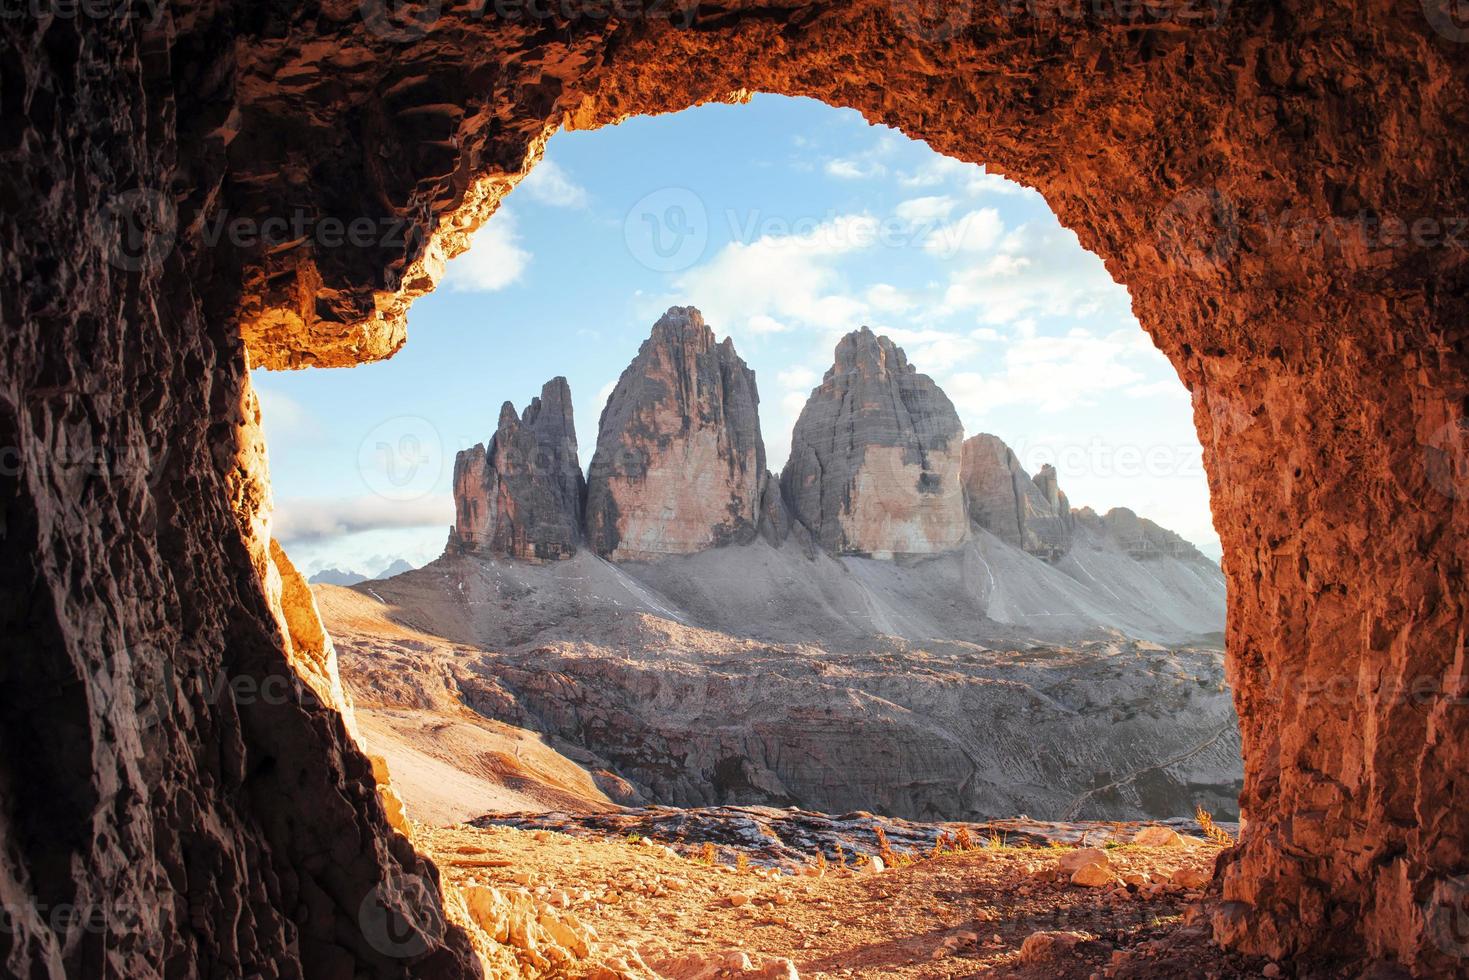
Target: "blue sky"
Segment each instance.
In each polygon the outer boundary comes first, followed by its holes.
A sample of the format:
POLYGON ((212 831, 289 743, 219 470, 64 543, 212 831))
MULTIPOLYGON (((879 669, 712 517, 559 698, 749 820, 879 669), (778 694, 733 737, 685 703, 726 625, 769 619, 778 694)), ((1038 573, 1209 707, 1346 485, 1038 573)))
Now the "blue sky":
POLYGON ((265 419, 280 539, 307 572, 334 565, 374 573, 396 556, 421 564, 440 553, 453 515, 450 487, 454 452, 490 438, 503 400, 522 408, 547 379, 564 374, 572 389, 583 466, 589 463, 603 401, 659 315, 670 305, 697 305, 720 338, 728 335, 758 376, 762 425, 772 470, 784 463, 795 418, 842 334, 864 324, 893 337, 954 401, 968 434, 988 430, 1008 441, 1031 472, 1052 461, 1074 506, 1129 506, 1219 555, 1187 392, 1131 314, 1128 294, 1056 219, 1039 195, 974 166, 955 163, 897 132, 810 100, 758 95, 748 106, 714 105, 551 139, 543 162, 510 196, 433 293, 411 308, 406 349, 387 362, 344 369, 254 373, 265 419))

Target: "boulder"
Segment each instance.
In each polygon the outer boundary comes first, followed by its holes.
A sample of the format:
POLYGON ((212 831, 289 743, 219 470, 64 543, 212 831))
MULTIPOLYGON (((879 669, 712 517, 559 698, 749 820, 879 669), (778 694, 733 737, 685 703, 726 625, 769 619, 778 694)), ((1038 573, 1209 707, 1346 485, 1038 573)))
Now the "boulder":
POLYGON ((1097 863, 1090 863, 1080 867, 1073 872, 1070 878, 1071 883, 1080 886, 1097 888, 1111 884, 1116 879, 1108 865, 1097 863))
POLYGON ((1149 826, 1141 829, 1134 835, 1131 843, 1142 846, 1158 847, 1171 846, 1181 846, 1184 842, 1183 837, 1171 828, 1160 826, 1149 826))
POLYGON ((580 469, 569 386, 564 378, 558 377, 548 382, 519 416, 509 401, 502 406, 497 431, 486 447, 479 444, 456 455, 453 483, 457 521, 449 545, 465 552, 537 560, 566 559, 575 554, 581 533, 585 481, 580 469))
POLYGON ((960 479, 962 426, 951 402, 931 378, 916 371, 900 348, 864 327, 845 336, 836 347, 834 364, 804 406, 793 431, 791 456, 780 478, 785 499, 796 521, 808 528, 821 546, 831 552, 885 558, 943 552, 963 544, 968 530, 960 479))
POLYGON ((617 384, 603 412, 589 478, 586 516, 588 540, 597 553, 612 560, 647 560, 665 555, 688 554, 731 543, 747 543, 755 537, 760 518, 762 485, 766 476, 765 452, 759 426, 758 395, 754 372, 738 357, 730 338, 718 343, 697 308, 674 306, 660 319, 617 384))
POLYGON ((1069 874, 1081 868, 1091 864, 1099 864, 1106 868, 1110 863, 1109 856, 1105 850, 1098 848, 1078 848, 1062 855, 1058 862, 1058 869, 1069 874))

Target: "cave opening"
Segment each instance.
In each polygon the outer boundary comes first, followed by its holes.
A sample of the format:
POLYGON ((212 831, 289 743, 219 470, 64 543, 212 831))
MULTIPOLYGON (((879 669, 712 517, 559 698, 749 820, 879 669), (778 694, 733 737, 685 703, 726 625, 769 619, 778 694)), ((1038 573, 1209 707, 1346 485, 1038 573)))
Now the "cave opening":
MULTIPOLYGON (((634 834, 702 856, 705 840, 730 838, 712 807, 736 806, 872 813, 922 825, 884 828, 917 854, 958 833, 979 842, 995 833, 984 821, 1025 815, 1035 823, 1004 831, 1071 842, 1108 835, 1076 821, 1162 821, 1199 838, 1198 808, 1234 829, 1241 776, 1238 728, 1224 674, 1224 577, 1219 564, 1165 524, 1216 547, 1189 395, 1132 315, 1129 296, 1032 190, 815 101, 756 95, 748 105, 711 105, 549 139, 542 157, 408 313, 409 341, 389 359, 348 371, 254 372, 272 458, 273 533, 314 587, 368 753, 381 758, 410 817, 441 828, 478 820, 530 829, 575 817, 610 838, 634 834), (824 446, 864 426, 852 456, 800 467, 791 445, 824 446), (648 805, 690 807, 692 833, 668 833, 648 805), (796 499, 816 472, 845 467, 843 482, 796 499), (911 667, 934 682, 898 692, 890 680, 911 667), (881 698, 894 708, 873 718, 846 705, 881 698), (637 814, 610 831, 607 806, 637 814), (850 408, 846 417, 823 422, 824 402, 850 408), (811 711, 825 716, 820 733, 802 734, 811 711)), ((865 825, 830 835, 798 859, 790 841, 810 828, 764 814, 767 848, 721 845, 720 855, 798 873, 809 860, 867 859, 886 847, 865 825)))
POLYGON ((504 949, 471 928, 504 910, 494 892, 440 888, 440 873, 388 828, 398 812, 347 735, 330 643, 288 558, 269 544, 269 491, 249 367, 337 366, 383 359, 404 344, 405 314, 537 157, 548 135, 772 91, 854 108, 961 161, 986 162, 1038 191, 1131 294, 1134 313, 1190 391, 1229 583, 1229 677, 1240 713, 1248 823, 1222 858, 1197 922, 1231 956, 1385 976, 1462 974, 1465 873, 1464 562, 1469 524, 1463 489, 1469 269, 1460 240, 1469 198, 1464 32, 1444 4, 1227 6, 1194 23, 1156 22, 1168 5, 1058 12, 1047 6, 858 3, 685 9, 686 18, 583 18, 563 9, 531 24, 432 4, 401 8, 152 9, 152 18, 32 8, 4 20, 4 242, 0 411, 7 463, 0 475, 8 639, 29 652, 10 661, 3 697, 3 962, 19 975, 271 974, 473 977, 504 949), (220 217, 261 225, 284 201, 314 218, 351 216, 404 232, 360 249, 316 249, 295 238, 274 249, 214 234, 220 217), (168 725, 150 724, 160 675, 275 677, 307 675, 317 702, 175 698, 168 725), (141 249, 119 250, 115 224, 130 215, 146 227, 141 249), (53 820, 56 798, 92 815, 87 834, 53 820), (69 720, 64 741, 37 735, 39 715, 69 720), (405 935, 376 908, 422 911, 405 935), (57 906, 104 911, 106 921, 57 917, 57 906))

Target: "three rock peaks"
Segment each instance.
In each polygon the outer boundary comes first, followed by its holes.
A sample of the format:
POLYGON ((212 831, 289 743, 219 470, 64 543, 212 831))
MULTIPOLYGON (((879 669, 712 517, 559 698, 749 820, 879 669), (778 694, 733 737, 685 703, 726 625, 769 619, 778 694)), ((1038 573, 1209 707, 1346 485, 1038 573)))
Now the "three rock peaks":
POLYGON ((1078 519, 1121 540, 1134 556, 1198 554, 1181 538, 1126 510, 1073 512, 1049 465, 1032 479, 1002 440, 984 433, 967 440, 953 404, 931 378, 918 372, 891 340, 864 327, 841 338, 831 367, 802 410, 793 430, 791 456, 779 478, 767 471, 755 374, 737 354, 730 338, 719 343, 697 308, 673 307, 661 317, 617 383, 600 417, 595 451, 585 480, 580 470, 569 388, 564 378, 551 379, 520 415, 506 402, 490 444, 459 452, 454 469, 455 522, 448 547, 462 552, 536 560, 569 559, 582 545, 613 561, 642 561, 764 539, 777 546, 789 536, 832 553, 887 558, 941 553, 963 545, 975 526, 1050 562, 1067 554, 1078 519))

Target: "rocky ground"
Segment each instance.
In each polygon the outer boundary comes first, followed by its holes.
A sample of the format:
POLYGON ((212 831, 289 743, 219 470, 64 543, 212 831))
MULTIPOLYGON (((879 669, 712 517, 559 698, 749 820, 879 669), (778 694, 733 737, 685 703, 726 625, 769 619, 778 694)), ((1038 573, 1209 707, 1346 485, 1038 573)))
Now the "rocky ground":
POLYGON ((695 978, 1019 978, 1225 978, 1287 975, 1281 965, 1229 955, 1213 947, 1198 922, 1218 844, 1162 828, 1144 831, 1143 843, 1117 843, 1140 829, 1111 827, 1104 847, 972 841, 889 861, 816 859, 779 870, 740 860, 740 850, 691 848, 687 854, 638 834, 578 837, 543 829, 419 826, 416 835, 449 880, 484 904, 535 909, 537 917, 589 944, 587 976, 695 978))
MULTIPOLYGON (((835 812, 864 809, 921 820, 975 820, 1024 814, 1043 819, 1130 819, 1189 816, 1200 802, 1221 818, 1232 815, 1241 775, 1237 731, 1220 650, 1205 645, 1173 648, 1104 634, 1069 646, 1014 637, 983 643, 874 634, 866 644, 761 639, 697 625, 697 604, 583 553, 572 560, 542 565, 464 557, 444 558, 418 571, 348 590, 319 585, 315 591, 373 746, 448 821, 496 810, 577 809, 564 793, 603 804, 763 804, 835 812), (483 780, 478 790, 446 792, 466 774, 483 780), (551 792, 528 792, 537 780, 554 784, 551 792), (507 773, 520 797, 506 797, 507 773)), ((903 603, 896 579, 881 593, 913 623, 927 615, 922 605, 903 603)), ((892 562, 873 572, 902 574, 892 562)))

